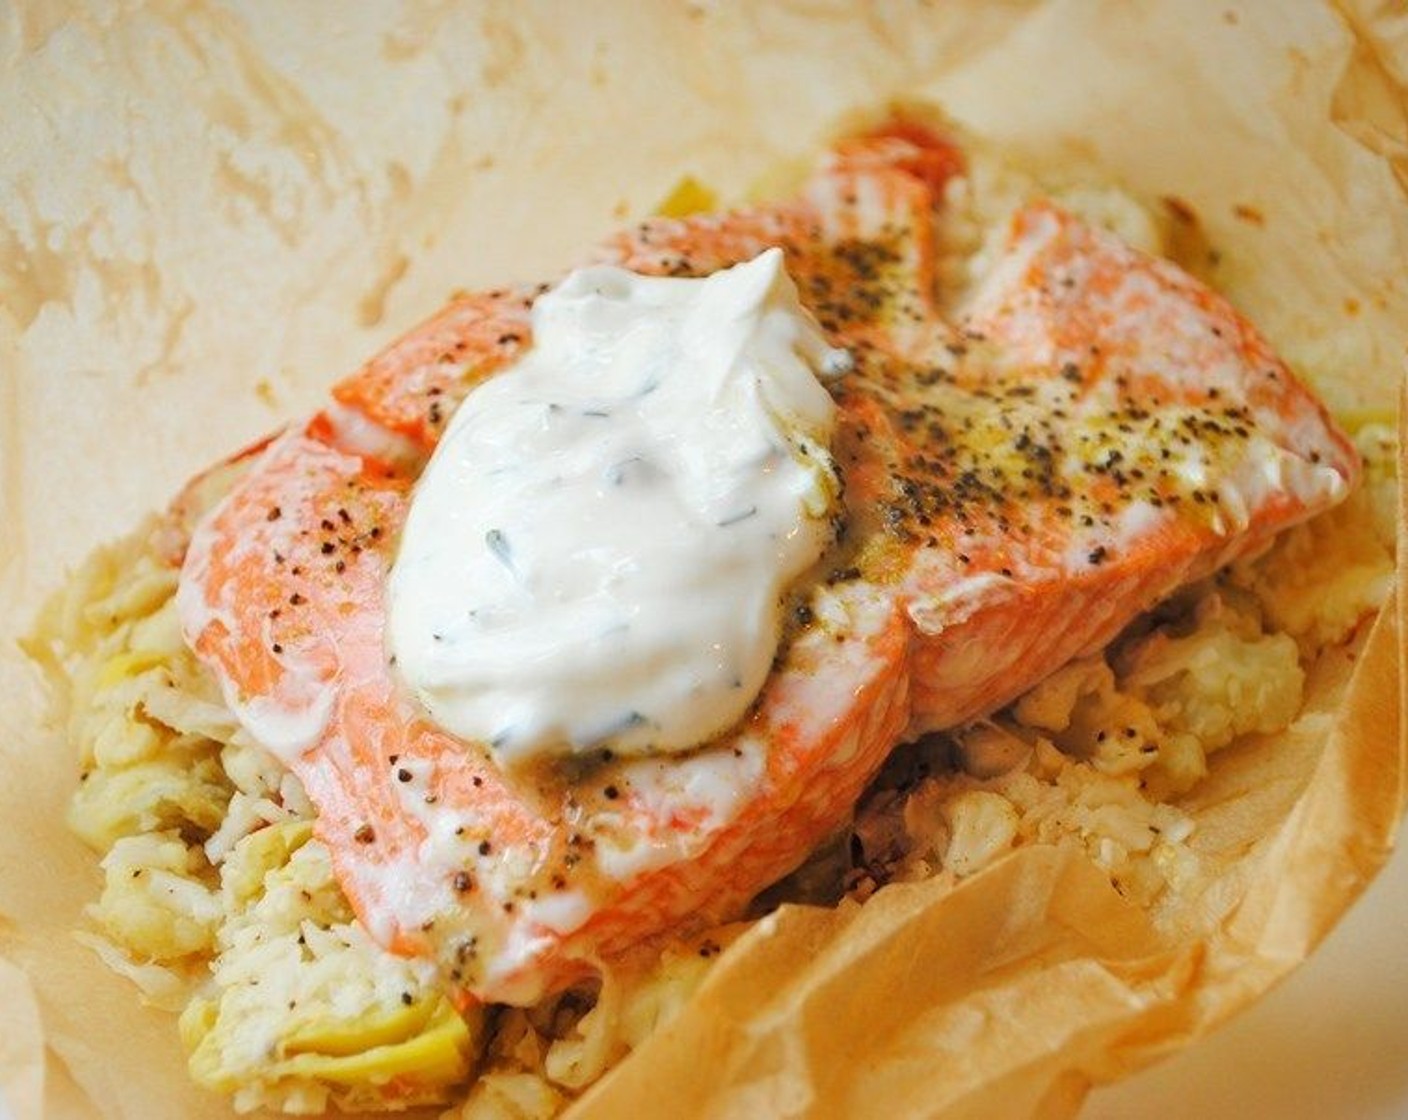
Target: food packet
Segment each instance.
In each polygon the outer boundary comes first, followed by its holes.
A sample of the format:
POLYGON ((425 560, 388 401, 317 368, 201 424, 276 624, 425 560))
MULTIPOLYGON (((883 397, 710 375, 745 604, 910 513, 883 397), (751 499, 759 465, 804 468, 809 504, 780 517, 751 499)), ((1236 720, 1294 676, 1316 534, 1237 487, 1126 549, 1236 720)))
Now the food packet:
MULTIPOLYGON (((606 229, 646 211, 686 174, 735 196, 790 160, 809 158, 834 120, 897 97, 927 99, 1031 167, 1078 168, 1194 217, 1217 283, 1348 424, 1393 420, 1408 327, 1401 263, 1408 244, 1408 51, 1400 21, 1374 5, 1158 3, 1124 7, 1051 0, 1026 4, 681 6, 449 5, 326 13, 196 3, 180 9, 18 5, 0 32, 7 184, 0 196, 0 511, 4 516, 0 737, 0 1009, 0 1084, 16 1116, 221 1116, 229 1106, 189 1084, 171 1015, 148 1007, 72 936, 98 883, 91 856, 61 824, 77 769, 57 729, 43 727, 39 676, 13 646, 46 595, 94 544, 126 531, 200 467, 313 404, 327 383, 460 288, 554 274, 606 229)), ((689 1005, 578 1103, 581 1115, 619 1115, 665 1099, 681 1114, 1067 1115, 1087 1089, 1197 1039, 1263 993, 1309 954, 1386 858, 1404 805, 1401 610, 1393 599, 1353 654, 1323 664, 1295 732, 1223 758, 1189 799, 1213 872, 1181 940, 1171 944, 1090 865, 1061 850, 1023 849, 955 889, 919 882, 829 909, 787 907, 764 919, 719 959, 689 1005)))

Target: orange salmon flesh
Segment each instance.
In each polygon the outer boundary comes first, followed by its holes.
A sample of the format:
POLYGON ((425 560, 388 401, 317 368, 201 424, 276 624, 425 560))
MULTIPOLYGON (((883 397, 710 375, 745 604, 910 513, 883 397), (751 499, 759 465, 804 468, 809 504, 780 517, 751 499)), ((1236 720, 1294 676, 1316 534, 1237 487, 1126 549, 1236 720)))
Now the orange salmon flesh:
POLYGON ((938 263, 945 236, 944 187, 964 170, 964 154, 943 135, 899 120, 834 145, 794 200, 730 213, 648 221, 606 241, 591 258, 650 274, 705 275, 779 245, 805 305, 855 368, 831 387, 839 415, 832 451, 844 486, 844 526, 821 566, 788 596, 784 646, 749 716, 725 735, 679 758, 601 758, 521 776, 500 772, 483 744, 459 740, 436 727, 409 696, 385 650, 386 581, 418 473, 459 401, 532 345, 530 308, 546 286, 463 295, 333 388, 333 403, 252 454, 238 483, 197 529, 185 553, 180 592, 186 637, 238 713, 256 712, 288 729, 292 767, 312 801, 341 886, 366 928, 395 952, 433 957, 458 999, 528 1003, 592 973, 597 963, 654 934, 730 918, 846 822, 861 794, 896 743, 994 711, 1073 658, 1107 645, 1140 611, 1341 498, 1357 479, 1358 458, 1317 402, 1230 304, 1184 272, 1039 199, 1013 214, 1000 250, 957 313, 941 314, 938 263))

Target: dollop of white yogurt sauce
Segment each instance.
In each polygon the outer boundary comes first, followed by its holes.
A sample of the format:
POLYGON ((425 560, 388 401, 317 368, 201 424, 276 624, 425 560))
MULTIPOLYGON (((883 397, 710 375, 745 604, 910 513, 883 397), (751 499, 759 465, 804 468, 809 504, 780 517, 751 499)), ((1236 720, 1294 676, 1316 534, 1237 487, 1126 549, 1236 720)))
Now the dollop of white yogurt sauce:
POLYGON ((416 488, 389 584, 389 646, 399 673, 441 728, 488 745, 503 765, 608 748, 617 754, 680 751, 705 742, 743 718, 767 676, 780 637, 780 603, 787 585, 817 560, 829 542, 839 486, 829 452, 835 406, 818 377, 838 376, 851 366, 848 353, 831 348, 799 302, 779 249, 702 279, 644 277, 609 265, 579 269, 534 304, 532 348, 515 365, 472 392, 457 411, 416 488))

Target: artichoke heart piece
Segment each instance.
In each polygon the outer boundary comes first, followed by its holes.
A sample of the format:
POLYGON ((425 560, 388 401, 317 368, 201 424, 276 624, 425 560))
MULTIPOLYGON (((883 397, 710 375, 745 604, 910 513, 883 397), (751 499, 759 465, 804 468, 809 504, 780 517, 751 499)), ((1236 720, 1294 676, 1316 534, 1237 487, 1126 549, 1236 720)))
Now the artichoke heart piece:
POLYGON ((94 770, 75 795, 68 812, 69 827, 89 846, 105 853, 121 838, 139 836, 160 830, 189 828, 207 833, 215 830, 222 821, 231 794, 214 755, 192 757, 173 754, 117 768, 94 770))
POLYGON ((153 650, 125 650, 109 658, 102 664, 97 677, 96 685, 99 690, 111 689, 125 680, 137 677, 148 670, 162 666, 168 661, 169 655, 161 651, 153 650))
POLYGON ((222 881, 229 901, 237 905, 247 904, 262 893, 265 874, 286 866, 293 853, 313 837, 312 821, 296 820, 266 827, 243 838, 226 860, 222 869, 222 881))
MULTIPOLYGON (((464 1081, 469 1074, 483 1034, 484 1016, 482 1008, 476 1006, 469 1014, 473 1022, 458 1014, 444 997, 437 997, 414 1033, 403 1039, 340 1055, 306 1053, 294 1055, 287 1061, 293 1072, 340 1084, 388 1083, 395 1080, 427 1087, 449 1086, 464 1081)), ((369 1030, 375 1032, 379 1027, 369 1023, 369 1030)), ((383 1032, 389 1022, 378 1025, 383 1032)), ((409 1016, 413 1022, 423 1016, 409 1016)))
MULTIPOLYGON (((483 1038, 484 1011, 476 1006, 461 1016, 442 995, 400 1009, 370 1009, 354 1020, 339 1022, 333 1019, 309 1023, 274 1044, 275 1055, 258 1069, 257 1077, 274 1101, 281 1086, 314 1083, 336 1089, 385 1087, 385 1103, 439 1100, 451 1086, 464 1083, 472 1069, 483 1038), (315 1044, 329 1047, 325 1051, 311 1048, 315 1044)), ((228 1093, 249 1085, 251 1071, 236 1059, 247 1043, 230 1037, 241 1024, 222 1020, 217 1002, 197 999, 188 1006, 181 1019, 181 1036, 190 1053, 189 1066, 193 1079, 211 1089, 228 1093)))
POLYGON ((442 1102, 469 1076, 483 1043, 485 1014, 476 1006, 461 1015, 434 986, 431 970, 387 953, 360 928, 335 882, 327 848, 315 838, 311 820, 293 820, 261 828, 238 840, 222 868, 223 893, 230 916, 220 933, 220 948, 207 990, 187 1007, 180 1024, 193 1079, 214 1091, 235 1094, 238 1108, 268 1107, 293 1111, 320 1111, 330 1103, 351 1109, 381 1109, 442 1102))
POLYGON ((320 1016, 302 1023, 285 1037, 282 1047, 287 1054, 314 1054, 326 1056, 348 1056, 364 1054, 377 1048, 395 1046, 415 1037, 426 1028, 439 1005, 431 1000, 413 1000, 409 1003, 399 1003, 393 1006, 376 1006, 350 1018, 320 1016))
POLYGON ((711 188, 690 175, 685 175, 677 181, 670 191, 658 204, 655 212, 662 217, 678 219, 699 213, 713 211, 717 206, 717 195, 711 188))

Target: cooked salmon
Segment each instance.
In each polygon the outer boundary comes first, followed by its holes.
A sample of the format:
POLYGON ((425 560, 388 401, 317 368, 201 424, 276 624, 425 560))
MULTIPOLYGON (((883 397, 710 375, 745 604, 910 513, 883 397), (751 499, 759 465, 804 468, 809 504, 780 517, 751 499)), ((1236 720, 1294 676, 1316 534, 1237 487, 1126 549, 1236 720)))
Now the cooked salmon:
POLYGON ((838 828, 897 741, 993 711, 1072 658, 1102 645, 1155 601, 1339 499, 1355 481, 1358 459, 1315 400, 1227 301, 1168 263, 1149 258, 1043 200, 1015 212, 1002 250, 957 314, 941 314, 936 263, 944 234, 944 185, 963 170, 962 153, 944 138, 902 120, 836 145, 794 201, 719 215, 651 220, 606 242, 593 258, 653 274, 704 275, 780 245, 806 306, 855 366, 833 389, 840 424, 832 448, 844 486, 845 520, 835 546, 789 596, 783 648, 748 717, 726 734, 680 757, 616 758, 608 751, 522 773, 502 773, 484 744, 459 740, 434 726, 400 686, 385 643, 386 580, 418 472, 459 400, 532 344, 529 311, 541 287, 462 296, 333 389, 336 405, 274 439, 193 535, 185 556, 179 599, 188 641, 219 678, 230 703, 288 762, 306 787, 345 893, 372 934, 398 952, 433 956, 460 997, 525 1004, 592 971, 595 963, 659 932, 731 916, 838 828))

